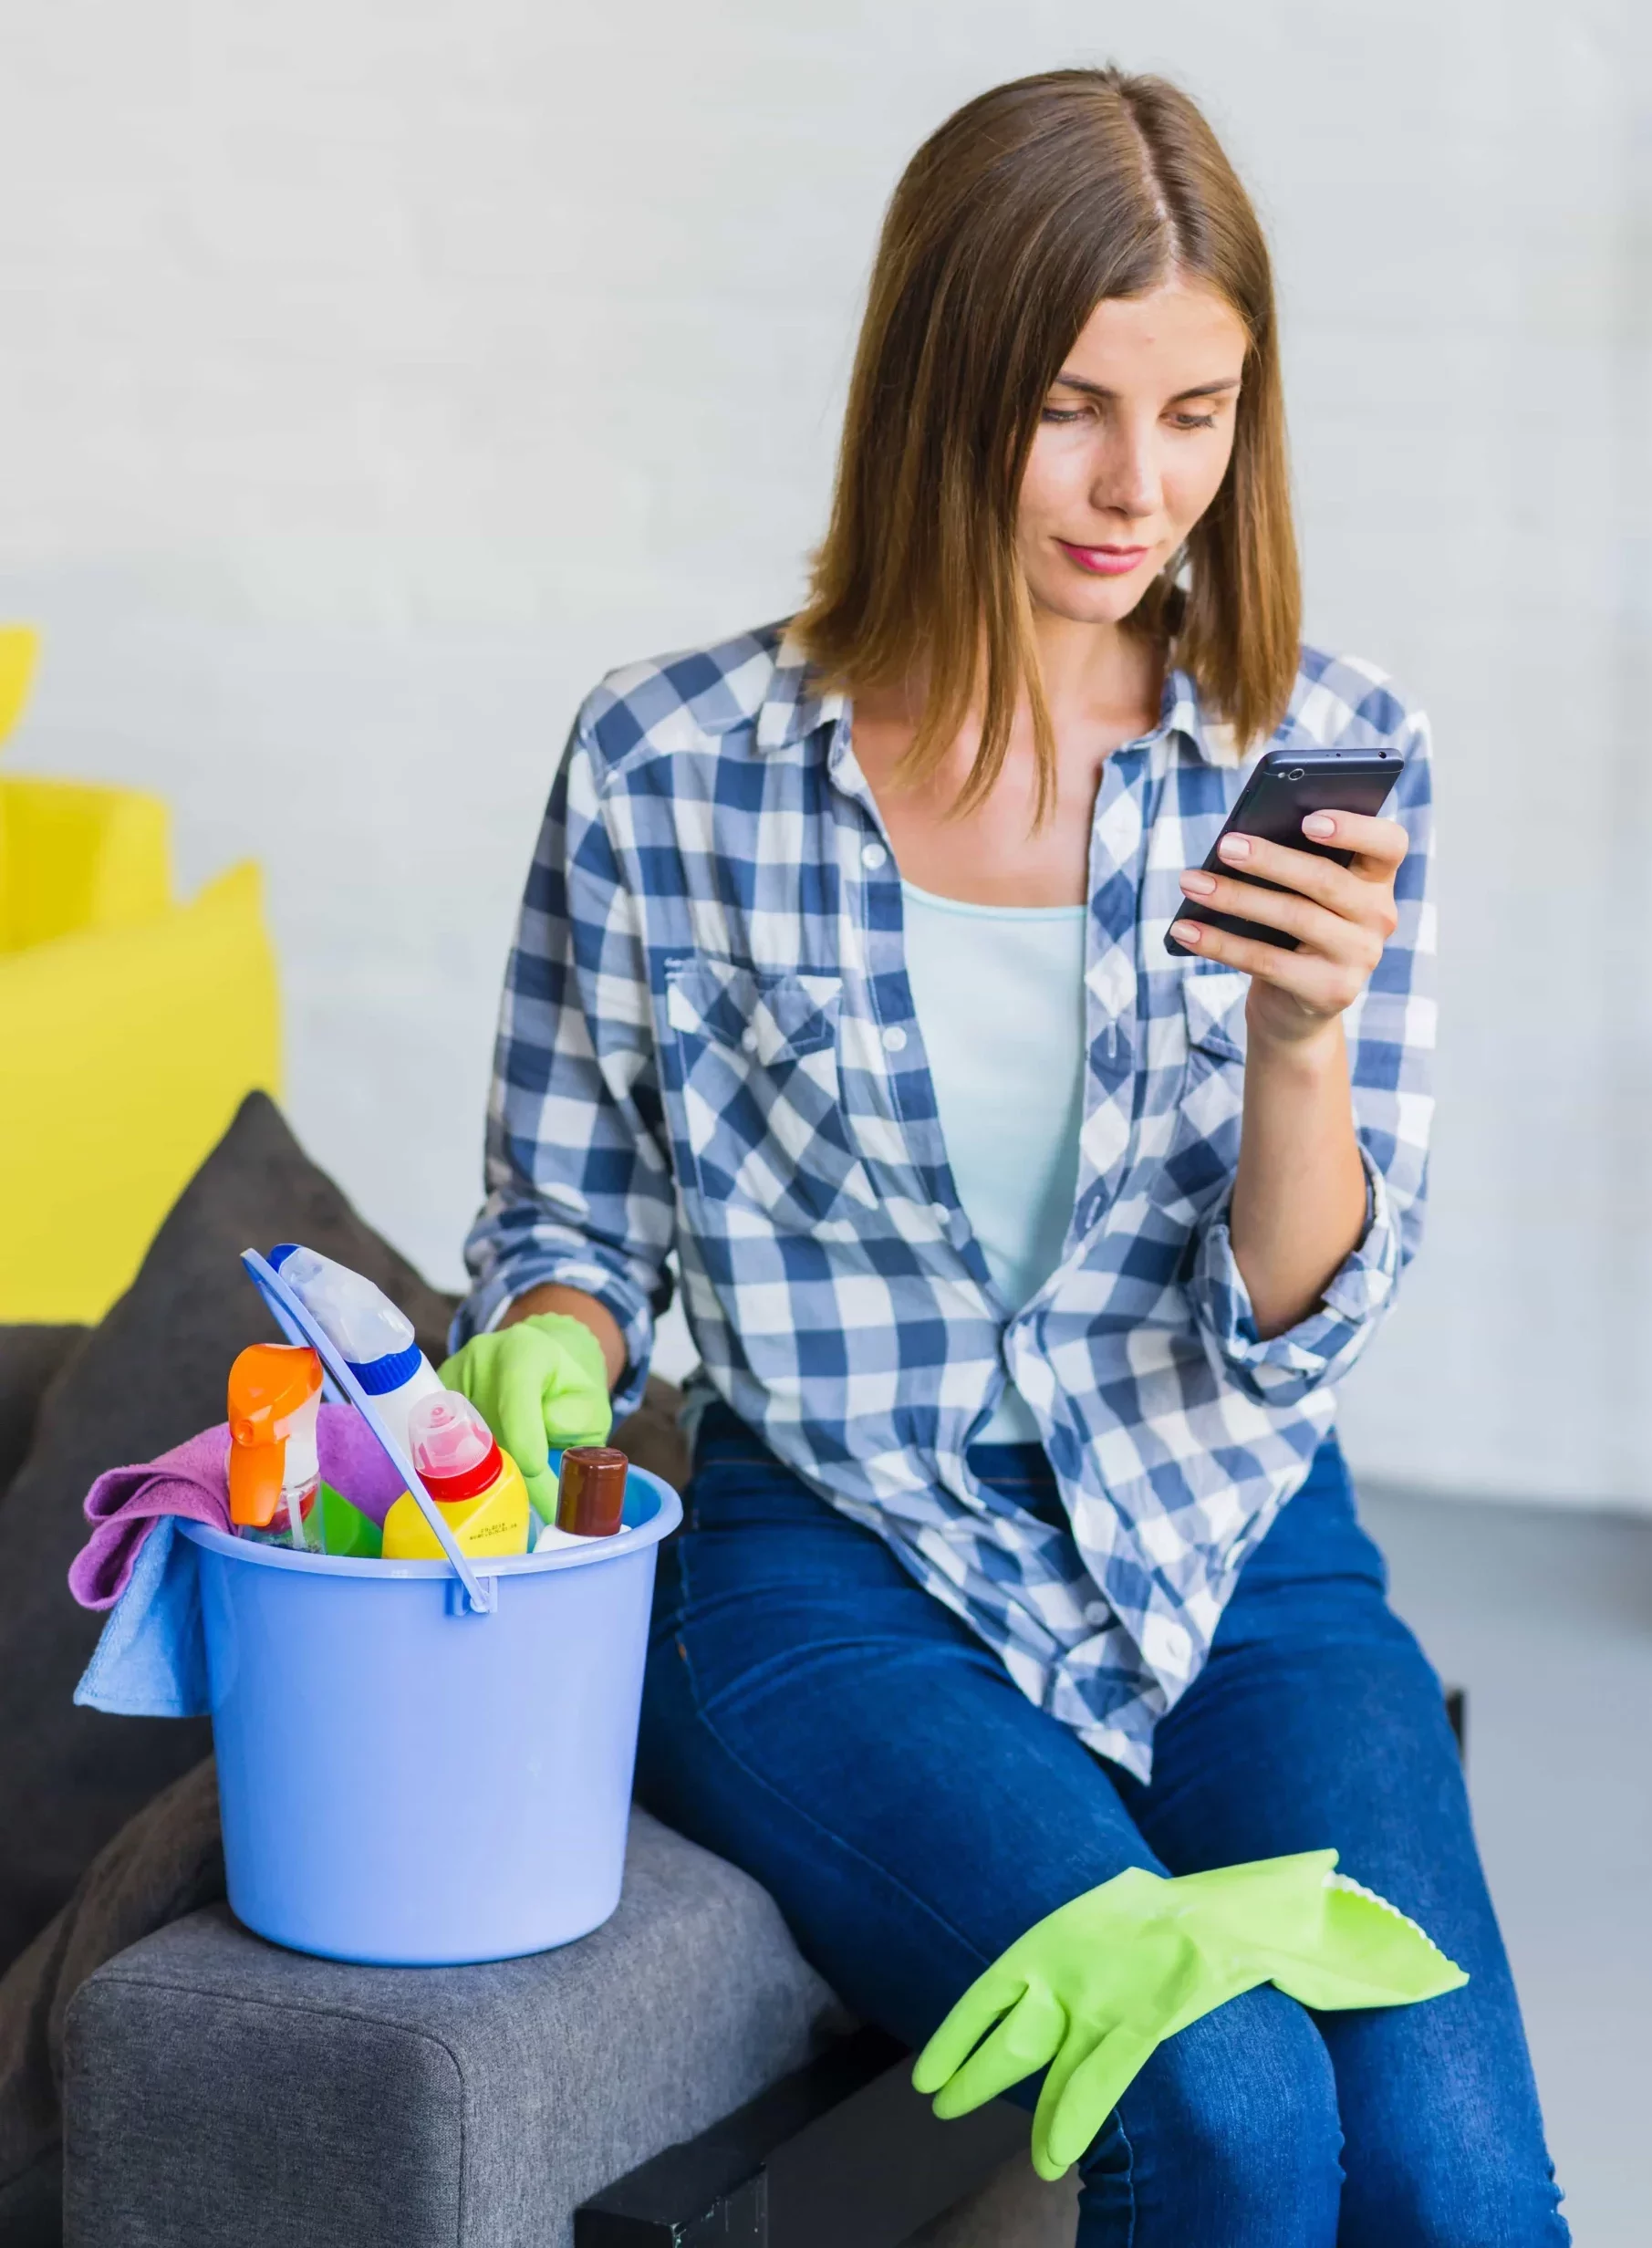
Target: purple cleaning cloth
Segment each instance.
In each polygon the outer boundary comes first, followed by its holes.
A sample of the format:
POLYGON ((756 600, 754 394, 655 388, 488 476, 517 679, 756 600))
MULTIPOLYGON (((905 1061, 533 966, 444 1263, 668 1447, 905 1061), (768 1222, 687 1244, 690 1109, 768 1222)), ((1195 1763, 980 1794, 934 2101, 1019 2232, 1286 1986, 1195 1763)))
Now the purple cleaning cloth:
MULTIPOLYGON (((94 1525, 92 1536, 72 1563, 68 1578, 72 1596, 82 1606, 98 1611, 113 1608, 129 1583, 139 1552, 158 1517, 182 1515, 227 1533, 230 1529, 227 1470, 228 1422, 196 1435, 148 1464, 110 1469, 98 1478, 85 1500, 85 1513, 94 1525)), ((348 1404, 322 1404, 317 1419, 317 1452, 321 1477, 379 1525, 404 1485, 359 1413, 348 1404)))

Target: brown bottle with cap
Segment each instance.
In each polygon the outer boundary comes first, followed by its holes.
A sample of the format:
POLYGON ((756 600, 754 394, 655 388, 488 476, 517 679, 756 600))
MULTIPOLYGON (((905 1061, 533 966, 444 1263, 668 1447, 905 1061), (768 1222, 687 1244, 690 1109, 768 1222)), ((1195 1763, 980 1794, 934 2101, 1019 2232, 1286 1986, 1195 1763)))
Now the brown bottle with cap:
POLYGON ((614 1446, 572 1446, 563 1453, 558 1473, 557 1529, 573 1535, 595 1537, 616 1535, 623 1527, 623 1508, 629 1463, 626 1453, 614 1446))

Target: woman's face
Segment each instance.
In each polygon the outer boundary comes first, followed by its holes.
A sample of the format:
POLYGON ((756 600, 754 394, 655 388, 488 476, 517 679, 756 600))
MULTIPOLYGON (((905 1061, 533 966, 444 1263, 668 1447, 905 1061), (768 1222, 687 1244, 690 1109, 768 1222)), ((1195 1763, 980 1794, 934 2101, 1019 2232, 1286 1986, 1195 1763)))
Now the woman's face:
POLYGON ((1232 453, 1238 386, 1246 354, 1245 328, 1225 298, 1203 284, 1172 281, 1138 297, 1104 301, 1096 307, 1070 350, 1045 402, 1022 485, 1018 515, 1018 550, 1035 607, 1079 622, 1117 622, 1127 616, 1216 495, 1232 453))

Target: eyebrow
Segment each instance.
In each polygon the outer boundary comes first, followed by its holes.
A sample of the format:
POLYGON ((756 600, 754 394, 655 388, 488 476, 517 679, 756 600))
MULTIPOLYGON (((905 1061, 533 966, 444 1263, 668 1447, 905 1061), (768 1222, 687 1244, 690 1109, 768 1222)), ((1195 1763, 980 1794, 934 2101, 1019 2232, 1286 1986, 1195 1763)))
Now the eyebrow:
MULTIPOLYGON (((1212 397, 1239 389, 1239 377, 1213 381, 1189 389, 1174 395, 1169 403, 1176 403, 1199 398, 1212 397)), ((1087 395, 1105 401, 1115 399, 1117 394, 1107 388, 1064 370, 1055 379, 1052 387, 1067 387, 1087 395)))

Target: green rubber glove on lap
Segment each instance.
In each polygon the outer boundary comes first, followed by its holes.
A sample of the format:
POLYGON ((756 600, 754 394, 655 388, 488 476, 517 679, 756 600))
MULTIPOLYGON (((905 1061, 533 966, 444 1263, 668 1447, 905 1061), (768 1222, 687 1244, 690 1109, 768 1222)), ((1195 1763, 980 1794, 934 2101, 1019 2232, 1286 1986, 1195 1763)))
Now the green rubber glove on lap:
POLYGON ((1219 2005, 1267 1981, 1315 2010, 1335 2010, 1411 2003, 1448 1993, 1469 1980, 1413 1922, 1372 1892, 1334 1871, 1338 1853, 1326 1849, 1169 1879, 1133 1868, 1071 1901, 1034 1926, 964 1993, 919 2055, 912 2080, 943 2120, 966 2114, 1046 2067, 1033 2128, 1033 2161, 1041 2177, 1056 2180, 1085 2152, 1156 2045, 1219 2005))
POLYGON ((607 1442, 612 1421, 607 1369, 599 1344, 583 1322, 566 1315, 542 1313, 494 1332, 474 1337, 438 1369, 442 1385, 465 1396, 480 1410, 493 1436, 519 1467, 536 1514, 546 1522, 555 1520, 557 1485, 548 1468, 549 1449, 607 1442))

